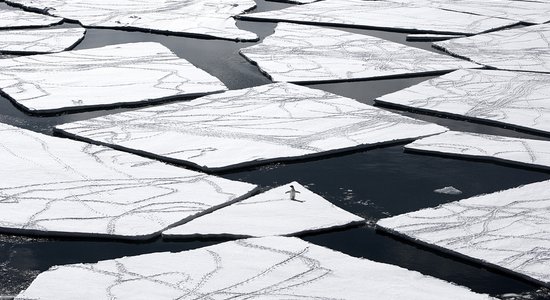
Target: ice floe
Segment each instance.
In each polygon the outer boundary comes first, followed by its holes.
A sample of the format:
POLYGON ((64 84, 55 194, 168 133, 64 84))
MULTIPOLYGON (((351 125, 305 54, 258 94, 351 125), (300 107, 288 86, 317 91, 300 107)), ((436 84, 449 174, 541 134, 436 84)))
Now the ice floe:
POLYGON ((544 24, 482 34, 474 36, 433 43, 437 48, 441 48, 454 55, 468 58, 477 63, 499 69, 525 71, 550 73, 550 24, 544 24))
POLYGON ((286 83, 277 83, 206 96, 190 101, 150 107, 56 126, 57 131, 66 135, 107 145, 173 162, 213 171, 328 154, 341 151, 413 139, 447 131, 445 127, 409 118, 367 105, 354 100, 323 91, 286 83))
POLYGON ((438 154, 479 158, 517 164, 524 166, 531 166, 544 168, 550 170, 550 141, 506 137, 500 136, 471 133, 450 131, 442 134, 421 139, 405 146, 406 150, 411 150, 438 154))
POLYGON ((216 208, 246 196, 254 190, 255 186, 187 170, 105 147, 92 145, 66 139, 53 137, 6 125, 0 124, 0 227, 0 232, 33 235, 102 237, 128 239, 146 239, 159 235, 161 231, 216 208))
POLYGON ((325 0, 313 3, 289 7, 285 9, 239 15, 239 18, 250 20, 284 21, 302 23, 338 25, 352 27, 375 28, 392 29, 406 31, 434 32, 460 34, 475 34, 516 24, 516 21, 488 17, 438 9, 431 7, 419 7, 411 5, 385 1, 341 0, 325 0))
POLYGON ((541 24, 550 21, 550 2, 520 1, 485 0, 462 0, 458 1, 452 0, 391 0, 392 2, 405 3, 420 6, 429 6, 448 10, 468 13, 486 16, 514 20, 534 24, 541 24))
POLYGON ((470 70, 460 70, 423 82, 419 84, 378 98, 374 102, 404 107, 409 107, 420 110, 445 114, 494 123, 508 125, 540 133, 550 133, 550 103, 548 95, 550 94, 550 75, 533 73, 490 70, 470 70))
POLYGON ((380 220, 377 224, 379 228, 429 246, 502 269, 546 286, 550 286, 550 180, 490 194, 478 196, 418 211, 380 220))
POLYGON ((363 218, 354 215, 332 204, 318 195, 310 191, 305 187, 296 182, 292 182, 265 192, 223 208, 179 226, 163 232, 163 236, 168 237, 219 236, 246 236, 253 237, 279 235, 292 235, 341 227, 364 222, 363 218), (292 200, 291 185, 298 192, 292 200))
POLYGON ((104 46, 106 47, 29 56, 0 60, 0 89, 24 109, 37 113, 55 112, 99 106, 109 106, 133 103, 157 101, 176 97, 202 95, 227 89, 221 81, 176 55, 159 43, 144 42, 104 46))
POLYGON ((188 0, 184 1, 172 0, 120 0, 115 2, 108 0, 81 0, 77 1, 67 0, 8 0, 7 3, 19 5, 29 9, 41 10, 52 15, 80 22, 83 26, 90 27, 152 31, 171 34, 180 34, 196 36, 206 36, 234 40, 258 40, 254 33, 237 28, 233 16, 244 12, 254 7, 256 3, 251 0, 188 0))
POLYGON ((274 81, 301 82, 336 81, 416 74, 427 74, 464 68, 475 68, 480 66, 476 64, 449 56, 435 53, 369 36, 315 26, 284 23, 278 23, 274 34, 265 38, 262 43, 241 50, 241 54, 253 62, 274 81))
POLYGON ((35 27, 40 27, 52 25, 60 23, 63 19, 61 18, 48 16, 46 15, 28 12, 23 11, 19 10, 4 10, 0 9, 0 29, 18 28, 35 27))
POLYGON ((5 53, 29 53, 33 54, 38 53, 52 53, 67 50, 73 47, 84 38, 85 29, 81 28, 60 28, 56 29, 11 30, 0 31, 0 52, 5 53))
POLYGON ((462 191, 452 186, 447 186, 442 188, 434 190, 435 193, 451 195, 457 195, 462 194, 462 191))
POLYGON ((456 38, 464 37, 464 35, 458 35, 430 34, 408 34, 406 38, 407 41, 438 41, 451 39, 456 38))
POLYGON ((377 299, 409 299, 436 300, 452 298, 457 300, 464 299, 492 299, 487 295, 474 293, 466 288, 396 266, 353 257, 291 237, 266 237, 227 242, 199 249, 176 253, 162 252, 102 261, 96 263, 55 266, 40 274, 27 289, 19 294, 15 299, 54 299, 59 300, 72 299, 182 299, 362 299, 368 298, 377 299))

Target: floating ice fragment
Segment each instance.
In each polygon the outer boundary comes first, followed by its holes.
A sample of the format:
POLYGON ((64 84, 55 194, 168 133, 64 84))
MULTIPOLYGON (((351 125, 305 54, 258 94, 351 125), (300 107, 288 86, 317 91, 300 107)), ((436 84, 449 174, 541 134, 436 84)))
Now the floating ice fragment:
POLYGON ((164 237, 185 237, 215 235, 252 236, 292 235, 329 229, 364 222, 364 219, 347 212, 324 199, 296 182, 292 182, 223 208, 179 226, 163 232, 164 237), (289 198, 290 185, 294 187, 297 193, 293 200, 289 198))
POLYGON ((233 17, 250 9, 257 5, 251 0, 188 0, 184 1, 174 0, 81 0, 77 1, 65 0, 8 0, 7 3, 19 5, 31 10, 36 9, 45 11, 49 14, 80 22, 83 26, 88 27, 141 30, 172 34, 178 34, 205 37, 215 37, 224 39, 253 41, 258 39, 254 33, 237 28, 233 17))
POLYGON ((301 23, 337 25, 350 27, 396 29, 401 31, 464 34, 475 34, 516 24, 517 21, 508 20, 455 12, 431 7, 423 7, 386 1, 338 0, 326 0, 313 3, 289 7, 284 9, 239 15, 240 19, 253 20, 283 21, 301 23))
POLYGON ((0 202, 0 232, 31 235, 104 237, 130 239, 146 239, 159 235, 162 230, 244 197, 254 189, 253 185, 224 179, 179 168, 108 148, 44 135, 6 125, 0 124, 0 202))
POLYGON ((38 53, 50 53, 59 52, 70 49, 84 38, 85 29, 81 28, 60 28, 56 29, 12 30, 0 31, 0 52, 5 53, 29 53, 33 54, 38 53))
POLYGON ((37 55, 0 60, 0 89, 25 109, 37 113, 49 113, 90 107, 107 106, 134 103, 158 101, 177 97, 202 95, 227 89, 219 80, 185 60, 178 57, 167 48, 158 43, 144 42, 106 46, 98 48, 70 51, 51 54, 37 55))
POLYGON ((436 47, 441 48, 454 55, 468 58, 477 63, 499 69, 538 72, 550 73, 550 24, 544 24, 542 25, 530 26, 513 29, 487 33, 475 36, 456 39, 434 43, 436 47))
POLYGON ((39 275, 29 287, 18 295, 15 299, 54 299, 58 300, 89 299, 154 299, 158 300, 173 299, 306 299, 364 299, 367 294, 368 298, 384 300, 388 299, 433 300, 448 299, 451 294, 454 300, 493 299, 487 295, 474 293, 466 288, 395 266, 353 257, 294 238, 284 237, 265 237, 227 242, 199 249, 175 253, 155 253, 102 261, 92 264, 77 264, 53 267, 39 275))
POLYGON ((409 107, 424 111, 440 113, 499 124, 509 125, 531 131, 542 133, 550 133, 550 103, 548 96, 550 92, 550 75, 521 72, 515 72, 491 70, 470 70, 460 70, 426 81, 414 86, 378 98, 374 102, 403 107, 409 107))
POLYGON ((442 134, 421 139, 405 146, 407 150, 456 156, 461 157, 461 156, 485 159, 531 167, 538 167, 550 170, 550 141, 516 138, 461 132, 450 131, 442 134))
POLYGON ((413 139, 447 131, 445 127, 405 117, 340 96, 323 91, 286 83, 277 83, 206 96, 190 101, 150 107, 56 126, 56 131, 68 136, 91 141, 177 163, 189 165, 207 170, 220 170, 309 157, 413 139))
POLYGON ((439 41, 457 38, 464 37, 464 35, 454 35, 444 34, 446 35, 440 34, 408 34, 406 38, 407 41, 439 41))
POLYGON ((457 195, 462 194, 462 191, 452 186, 446 186, 446 187, 434 190, 435 194, 436 193, 451 195, 457 195))
POLYGON ((545 286, 550 287, 550 181, 543 181, 495 193, 470 198, 389 218, 379 220, 377 226, 386 231, 438 249, 447 252, 512 273, 545 286))
POLYGON ((40 27, 52 25, 60 23, 62 20, 62 18, 54 17, 49 16, 40 14, 32 13, 19 10, 0 10, 0 29, 7 29, 33 27, 40 27))
POLYGON ((464 68, 475 68, 480 66, 476 64, 449 56, 435 53, 369 36, 315 26, 279 23, 276 28, 274 34, 265 38, 262 43, 241 50, 241 54, 258 65, 258 67, 272 79, 279 82, 310 82, 350 80, 416 74, 427 74, 464 68))

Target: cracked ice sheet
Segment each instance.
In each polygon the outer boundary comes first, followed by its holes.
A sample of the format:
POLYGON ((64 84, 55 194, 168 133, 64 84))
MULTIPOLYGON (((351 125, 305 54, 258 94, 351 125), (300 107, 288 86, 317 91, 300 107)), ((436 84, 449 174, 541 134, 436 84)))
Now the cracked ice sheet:
POLYGON ((157 101, 184 96, 194 96, 227 90, 221 81, 176 55, 159 43, 144 42, 106 46, 99 48, 70 51, 58 53, 20 57, 0 60, 0 89, 25 109, 37 113, 46 113, 94 107, 157 101))
POLYGON ((535 24, 541 24, 550 21, 550 2, 516 1, 512 0, 508 1, 496 0, 463 0, 459 1, 451 0, 390 0, 391 2, 404 3, 419 6, 429 6, 442 9, 492 17, 500 18, 535 24))
POLYGON ((546 286, 550 286, 550 180, 490 194, 478 196, 418 211, 380 220, 377 224, 380 228, 397 235, 406 237, 414 241, 482 263, 494 266, 546 286))
POLYGON ((475 34, 516 24, 517 21, 508 20, 475 15, 443 10, 430 7, 417 7, 409 5, 383 1, 341 0, 325 0, 318 2, 284 8, 286 9, 240 15, 239 18, 251 20, 283 21, 301 23, 337 25, 353 27, 395 29, 406 31, 413 31, 461 34, 475 34))
POLYGON ((233 40, 253 41, 258 39, 255 33, 237 29, 233 16, 244 12, 254 7, 256 3, 251 0, 188 0, 184 1, 174 0, 122 0, 116 1, 102 0, 10 0, 6 3, 20 5, 26 8, 43 10, 52 15, 78 21, 85 27, 143 30, 148 32, 153 31, 162 33, 212 37, 233 40))
POLYGON ((461 132, 449 132, 417 140, 412 143, 405 146, 405 149, 410 150, 447 155, 471 157, 517 164, 524 166, 545 168, 550 170, 550 141, 516 138, 461 132))
POLYGON ((155 236, 168 227, 245 196, 254 189, 254 185, 224 179, 187 170, 112 149, 45 135, 22 129, 0 124, 0 193, 0 232, 35 235, 79 236, 133 239, 147 239, 155 236))
POLYGON ((51 53, 64 51, 73 47, 84 38, 85 29, 81 28, 62 28, 60 29, 47 29, 25 30, 14 30, 0 31, 0 52, 5 53, 51 53))
POLYGON ((435 47, 443 49, 451 54, 470 59, 475 62, 498 69, 539 72, 550 73, 550 24, 544 24, 482 34, 475 36, 456 39, 434 43, 435 47))
POLYGON ((164 237, 186 237, 216 235, 245 236, 253 237, 279 235, 293 235, 307 232, 311 232, 340 227, 364 222, 363 218, 354 215, 334 205, 296 182, 281 186, 223 208, 179 226, 175 227, 163 232, 164 237), (298 191, 294 201, 289 198, 290 184, 298 191))
POLYGON ((427 74, 464 68, 471 68, 482 67, 476 64, 449 56, 435 53, 369 36, 315 26, 279 23, 276 28, 274 34, 265 38, 262 43, 240 50, 241 54, 253 62, 274 81, 281 82, 311 82, 334 81, 373 78, 414 74, 427 74))
POLYGON ((550 103, 548 96, 550 92, 550 75, 533 73, 490 70, 473 70, 460 70, 426 81, 414 86, 378 98, 374 102, 404 107, 409 107, 424 111, 440 113, 499 124, 510 125, 527 130, 542 133, 550 133, 550 103))
POLYGON ((0 28, 3 29, 17 28, 34 27, 39 27, 52 25, 60 23, 62 20, 62 18, 53 17, 40 14, 32 13, 19 10, 0 10, 0 28))
POLYGON ((190 101, 149 107, 142 109, 59 125, 55 128, 60 133, 80 139, 93 141, 133 152, 137 152, 160 159, 213 171, 328 154, 336 152, 417 138, 447 131, 445 127, 405 117, 343 97, 322 91, 287 83, 277 83, 207 96, 190 101))
POLYGON ((54 299, 58 300, 91 299, 217 299, 321 299, 327 300, 346 299, 365 299, 365 295, 373 299, 412 299, 433 300, 448 299, 451 294, 453 299, 491 299, 488 295, 475 293, 463 287, 396 266, 353 257, 291 237, 266 237, 233 241, 193 250, 176 253, 162 252, 102 261, 92 264, 76 264, 53 267, 39 275, 27 289, 19 294, 15 299, 54 299))

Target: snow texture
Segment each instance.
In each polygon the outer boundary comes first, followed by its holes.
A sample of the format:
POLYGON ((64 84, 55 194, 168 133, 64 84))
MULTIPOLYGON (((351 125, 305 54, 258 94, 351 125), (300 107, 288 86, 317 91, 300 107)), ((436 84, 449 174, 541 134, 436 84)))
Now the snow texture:
POLYGON ((510 125, 527 130, 546 134, 550 133, 550 103, 548 96, 550 92, 550 75, 533 73, 490 70, 473 70, 460 70, 426 81, 414 86, 381 97, 375 100, 376 103, 382 103, 402 107, 409 107, 424 111, 442 113, 476 120, 505 125, 510 125))
POLYGON ((369 36, 315 26, 279 23, 276 28, 274 34, 265 38, 262 43, 241 50, 241 54, 258 65, 260 69, 274 81, 297 82, 311 82, 361 79, 414 74, 427 74, 464 68, 470 68, 481 67, 476 64, 449 56, 435 53, 369 36))
POLYGON ((326 92, 286 83, 277 83, 207 96, 190 101, 150 107, 56 126, 56 130, 63 134, 85 140, 92 141, 168 161, 213 171, 321 155, 358 148, 413 139, 447 131, 445 127, 405 117, 340 96, 326 92))
POLYGON ((405 146, 407 150, 457 156, 471 157, 510 163, 517 164, 524 166, 531 166, 538 167, 550 170, 550 141, 506 137, 453 131, 422 139, 405 146))
POLYGON ((408 34, 406 38, 407 41, 435 41, 448 40, 450 39, 464 37, 464 35, 457 35, 429 34, 408 34))
POLYGON ((5 53, 26 53, 30 54, 43 53, 51 53, 64 51, 70 49, 80 42, 84 37, 85 29, 81 28, 60 28, 58 29, 45 29, 23 30, 14 30, 0 31, 0 52, 5 53))
POLYGON ((443 251, 448 252, 513 273, 542 285, 550 286, 550 180, 490 194, 478 196, 418 211, 380 220, 377 224, 380 228, 395 234, 409 238, 413 241, 435 247, 443 251))
POLYGON ((19 5, 29 9, 36 9, 41 10, 49 14, 80 22, 84 27, 111 28, 118 29, 150 31, 171 34, 177 34, 204 37, 213 37, 232 40, 242 40, 250 41, 257 40, 257 36, 251 32, 238 29, 232 17, 253 8, 256 4, 251 0, 188 0, 184 1, 172 0, 120 0, 116 1, 102 0, 6 0, 7 3, 19 5))
POLYGON ((307 232, 319 231, 364 222, 364 219, 354 215, 334 205, 296 182, 281 186, 223 208, 182 225, 175 227, 163 232, 164 237, 186 237, 216 235, 225 235, 254 237, 278 235, 294 235, 307 232), (290 184, 298 191, 294 200, 290 199, 290 184))
POLYGON ((433 43, 437 48, 441 48, 454 55, 468 58, 475 62, 498 69, 539 72, 550 73, 550 24, 542 24, 544 25, 529 26, 520 28, 487 33, 475 36, 433 43))
POLYGON ((285 21, 300 23, 337 25, 350 27, 391 29, 412 32, 431 32, 461 34, 475 34, 516 24, 516 21, 488 17, 443 10, 431 7, 422 7, 385 1, 341 0, 326 0, 318 2, 290 7, 280 10, 246 14, 240 15, 239 18, 250 20, 285 21))
POLYGON ((187 170, 112 149, 45 135, 22 129, 0 124, 0 193, 0 232, 18 234, 56 236, 77 236, 131 239, 147 239, 159 235, 161 231, 216 208, 246 196, 254 190, 254 185, 224 179, 187 170))
POLYGON ((462 191, 452 186, 449 186, 434 190, 435 193, 451 195, 457 195, 462 194, 462 191))
POLYGON ((219 80, 185 60, 178 57, 167 48, 158 43, 144 42, 106 46, 98 48, 22 57, 0 60, 0 89, 25 109, 37 113, 45 113, 93 107, 156 101, 183 96, 192 96, 227 90, 219 80))
POLYGON ((428 6, 442 9, 479 15, 514 20, 534 24, 541 24, 550 21, 550 2, 518 1, 486 0, 461 0, 459 1, 451 0, 390 0, 393 2, 404 3, 419 6, 428 6))
POLYGON ((322 299, 326 300, 347 299, 365 299, 365 295, 373 299, 388 299, 433 300, 448 299, 451 294, 454 300, 492 299, 487 295, 474 293, 466 288, 395 266, 353 257, 291 237, 266 237, 227 242, 199 249, 176 253, 162 252, 102 261, 92 264, 77 264, 53 267, 39 275, 29 287, 18 295, 15 299, 54 299, 58 300, 79 299, 158 299, 322 299))
POLYGON ((19 10, 4 10, 0 9, 0 29, 22 28, 31 27, 40 27, 52 25, 60 23, 62 20, 62 18, 53 17, 45 15, 34 13, 27 12, 19 10))

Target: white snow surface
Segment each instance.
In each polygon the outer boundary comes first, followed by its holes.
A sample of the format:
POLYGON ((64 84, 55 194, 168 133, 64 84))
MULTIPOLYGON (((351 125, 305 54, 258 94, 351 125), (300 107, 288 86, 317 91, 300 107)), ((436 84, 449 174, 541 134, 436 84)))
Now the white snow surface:
POLYGON ((274 81, 281 82, 310 82, 348 80, 438 72, 466 68, 475 68, 480 66, 476 64, 449 56, 411 47, 370 36, 315 26, 286 23, 279 23, 275 29, 275 33, 267 37, 259 44, 240 50, 241 54, 253 62, 274 81))
POLYGON ((61 22, 63 18, 54 17, 41 14, 34 13, 17 10, 4 10, 0 9, 0 28, 3 29, 15 28, 34 27, 39 27, 53 25, 61 22))
POLYGON ((454 299, 459 300, 492 299, 487 295, 474 293, 466 288, 395 266, 353 257, 291 237, 266 237, 227 242, 194 250, 175 253, 155 253, 102 261, 91 264, 77 264, 53 267, 39 275, 28 288, 17 296, 17 300, 29 299, 56 300, 91 299, 100 300, 105 299, 206 299, 365 299, 365 295, 373 299, 418 299, 427 300, 454 299))
POLYGON ((468 37, 433 43, 436 47, 441 48, 450 53, 461 57, 465 57, 477 63, 492 67, 498 69, 550 73, 550 24, 545 24, 541 25, 529 26, 514 29, 499 31, 468 37))
POLYGON ((286 83, 276 83, 206 96, 190 101, 156 106, 69 123, 56 126, 57 131, 66 135, 104 144, 170 161, 210 170, 219 170, 277 161, 322 155, 334 152, 418 138, 447 131, 445 127, 406 117, 364 104, 354 100, 323 91, 286 83))
POLYGON ((390 0, 393 2, 404 3, 419 6, 429 6, 448 10, 468 13, 485 16, 514 20, 534 24, 541 24, 550 21, 550 2, 522 1, 482 0, 462 0, 458 1, 454 0, 390 0))
POLYGON ((531 131, 546 133, 550 133, 550 103, 548 95, 550 94, 550 75, 524 72, 515 72, 492 70, 469 70, 460 70, 435 78, 396 92, 377 98, 374 102, 404 107, 409 107, 420 110, 440 113, 499 124, 509 125, 531 131))
POLYGON ((444 10, 431 7, 420 7, 412 5, 385 1, 339 0, 326 0, 318 2, 290 7, 279 10, 245 14, 239 16, 239 18, 257 20, 284 21, 302 23, 338 25, 352 27, 358 27, 392 29, 417 32, 431 32, 461 34, 475 34, 516 24, 516 21, 502 19, 444 10))
POLYGON ((29 9, 36 9, 43 10, 52 15, 80 22, 83 26, 88 27, 143 30, 172 34, 178 34, 198 36, 206 36, 234 40, 252 41, 258 38, 254 33, 237 28, 233 17, 254 7, 256 3, 251 0, 188 0, 184 1, 174 0, 119 0, 115 1, 107 0, 6 0, 7 3, 20 5, 29 9))
POLYGON ((0 31, 0 52, 6 53, 10 52, 25 53, 47 53, 60 52, 71 48, 78 43, 84 38, 85 29, 81 28, 57 28, 55 29, 46 29, 6 30, 0 31))
POLYGON ((550 181, 543 181, 495 193, 483 195, 441 205, 435 208, 430 208, 379 220, 377 225, 384 230, 407 237, 414 241, 427 244, 444 251, 468 258, 484 264, 495 266, 546 286, 550 286, 550 181))
POLYGON ((163 232, 163 236, 170 237, 184 237, 216 235, 228 235, 256 237, 278 235, 293 235, 306 232, 311 232, 340 227, 357 223, 364 222, 364 219, 346 211, 334 205, 320 196, 312 192, 297 182, 292 183, 277 187, 239 202, 223 208, 179 226, 175 227, 163 232), (294 201, 289 198, 290 184, 298 191, 294 201))
POLYGON ((462 132, 450 131, 442 134, 421 139, 405 146, 407 150, 458 156, 479 158, 510 163, 517 164, 524 166, 532 166, 544 168, 550 170, 550 141, 517 138, 462 132))
POLYGON ((159 235, 162 230, 203 213, 244 197, 255 189, 254 185, 224 179, 176 167, 105 147, 45 135, 7 125, 0 124, 0 195, 0 232, 32 235, 104 237, 130 239, 146 239, 159 235))
POLYGON ((183 59, 178 57, 167 48, 156 42, 142 42, 107 46, 98 48, 70 51, 58 53, 28 56, 0 60, 0 89, 25 109, 38 113, 55 112, 92 107, 155 101, 184 96, 202 95, 227 90, 221 81, 183 59))

